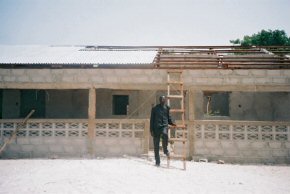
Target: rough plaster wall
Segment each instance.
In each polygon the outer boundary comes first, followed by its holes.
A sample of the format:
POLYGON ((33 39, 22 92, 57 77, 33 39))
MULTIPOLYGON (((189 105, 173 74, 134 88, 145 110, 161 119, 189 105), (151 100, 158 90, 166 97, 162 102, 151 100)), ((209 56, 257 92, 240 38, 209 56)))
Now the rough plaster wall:
POLYGON ((275 120, 274 116, 273 118, 273 113, 275 109, 275 107, 273 107, 272 100, 273 102, 272 95, 273 97, 275 96, 273 93, 273 95, 269 93, 256 93, 255 95, 254 93, 254 98, 253 100, 254 102, 252 111, 256 113, 257 117, 255 117, 259 120, 275 120))
POLYGON ((72 92, 73 108, 72 106, 73 114, 73 118, 88 118, 88 90, 73 90, 72 92))
POLYGON ((139 98, 140 108, 138 110, 138 118, 147 119, 149 119, 151 114, 151 110, 154 105, 155 105, 156 97, 156 91, 151 91, 147 90, 145 91, 139 91, 139 98))
POLYGON ((143 110, 141 109, 137 109, 139 110, 135 111, 139 106, 139 91, 127 90, 119 90, 101 89, 97 89, 96 92, 96 118, 114 118, 118 119, 131 117, 129 118, 138 118, 138 114, 143 110), (113 95, 129 95, 129 110, 128 115, 113 115, 112 108, 113 99, 113 95))
POLYGON ((254 104, 253 97, 254 94, 252 93, 234 92, 230 95, 230 115, 232 119, 243 120, 256 120, 254 119, 258 117, 257 116, 256 112, 253 111, 254 104))
POLYGON ((46 102, 46 114, 47 118, 69 118, 69 117, 71 113, 72 109, 71 110, 72 104, 70 94, 70 92, 68 91, 62 91, 50 90, 52 91, 48 91, 49 97, 47 101, 46 102))
POLYGON ((205 116, 204 113, 203 106, 204 100, 202 91, 198 91, 194 93, 195 116, 197 120, 217 120, 225 119, 234 120, 249 120, 272 121, 290 121, 290 92, 234 92, 230 93, 229 102, 229 107, 230 117, 217 117, 205 116))
POLYGON ((290 93, 284 92, 280 92, 282 93, 276 93, 275 98, 273 101, 273 104, 275 108, 275 110, 273 114, 274 117, 278 119, 276 120, 290 121, 290 93))
POLYGON ((272 121, 290 121, 290 97, 289 93, 285 92, 277 92, 273 93, 265 92, 258 93, 242 92, 233 92, 230 97, 230 115, 231 119, 238 120, 249 120, 272 121))
POLYGON ((18 90, 3 90, 2 113, 2 118, 5 119, 19 118, 20 112, 20 91, 18 90))
POLYGON ((131 91, 128 93, 129 97, 129 108, 127 118, 138 118, 139 112, 142 112, 142 110, 140 106, 141 104, 139 102, 139 91, 131 91))
POLYGON ((46 101, 46 117, 49 118, 87 118, 88 106, 88 91, 86 90, 47 90, 48 98, 46 101))
POLYGON ((194 99, 195 99, 194 103, 195 111, 194 109, 195 115, 196 118, 194 119, 200 120, 204 119, 203 106, 203 93, 202 91, 198 91, 194 93, 194 99))
POLYGON ((96 92, 96 118, 108 118, 111 114, 112 116, 112 103, 111 90, 107 89, 97 89, 96 92))

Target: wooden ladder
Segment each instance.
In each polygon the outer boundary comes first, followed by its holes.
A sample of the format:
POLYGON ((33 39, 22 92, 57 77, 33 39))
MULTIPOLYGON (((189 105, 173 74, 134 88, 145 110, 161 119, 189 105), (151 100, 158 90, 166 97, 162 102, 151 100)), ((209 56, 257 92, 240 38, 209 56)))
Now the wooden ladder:
POLYGON ((167 104, 171 107, 170 111, 171 115, 179 116, 180 120, 180 124, 179 122, 176 126, 170 126, 168 135, 169 137, 169 142, 173 151, 167 159, 167 166, 169 169, 170 163, 170 159, 173 158, 182 159, 183 161, 183 166, 184 170, 186 170, 186 166, 187 142, 187 135, 186 137, 187 128, 185 124, 185 117, 184 94, 184 88, 182 76, 183 71, 181 70, 168 70, 167 73, 167 104), (174 145, 177 141, 182 143, 182 153, 180 154, 175 154, 174 151, 174 145))

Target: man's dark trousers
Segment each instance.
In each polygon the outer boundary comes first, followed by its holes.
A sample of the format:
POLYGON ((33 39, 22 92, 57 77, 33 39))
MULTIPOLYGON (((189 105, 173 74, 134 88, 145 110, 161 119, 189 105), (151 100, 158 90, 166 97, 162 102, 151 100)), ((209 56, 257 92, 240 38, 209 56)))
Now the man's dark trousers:
POLYGON ((161 132, 156 134, 155 133, 153 137, 154 147, 154 153, 155 157, 156 165, 160 165, 160 161, 159 148, 160 139, 162 136, 162 145, 164 154, 168 154, 168 148, 167 150, 168 142, 168 129, 166 128, 162 130, 161 131, 161 132))

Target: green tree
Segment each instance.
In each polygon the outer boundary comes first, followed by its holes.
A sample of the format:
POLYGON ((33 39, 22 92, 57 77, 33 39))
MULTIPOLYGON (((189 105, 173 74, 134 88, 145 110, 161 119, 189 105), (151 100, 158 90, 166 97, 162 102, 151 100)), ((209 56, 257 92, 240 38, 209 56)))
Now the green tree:
POLYGON ((238 39, 234 40, 230 40, 230 43, 235 44, 239 44, 246 47, 251 46, 290 46, 290 36, 289 38, 284 30, 273 30, 275 31, 269 30, 262 30, 256 34, 250 35, 252 36, 246 35, 244 36, 242 40, 238 39))

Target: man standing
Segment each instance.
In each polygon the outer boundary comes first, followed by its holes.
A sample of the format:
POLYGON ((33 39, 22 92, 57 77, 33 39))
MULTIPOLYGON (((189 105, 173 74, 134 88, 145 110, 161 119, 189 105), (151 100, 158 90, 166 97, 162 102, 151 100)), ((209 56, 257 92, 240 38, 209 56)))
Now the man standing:
POLYGON ((168 144, 168 125, 170 125, 177 126, 172 122, 170 114, 170 107, 166 105, 166 100, 165 96, 160 96, 159 99, 159 104, 152 108, 151 113, 150 124, 150 128, 151 136, 153 137, 154 147, 154 152, 156 164, 156 166, 160 166, 160 162, 159 147, 160 139, 162 136, 162 145, 164 154, 168 157, 169 157, 169 152, 167 148, 168 144))

